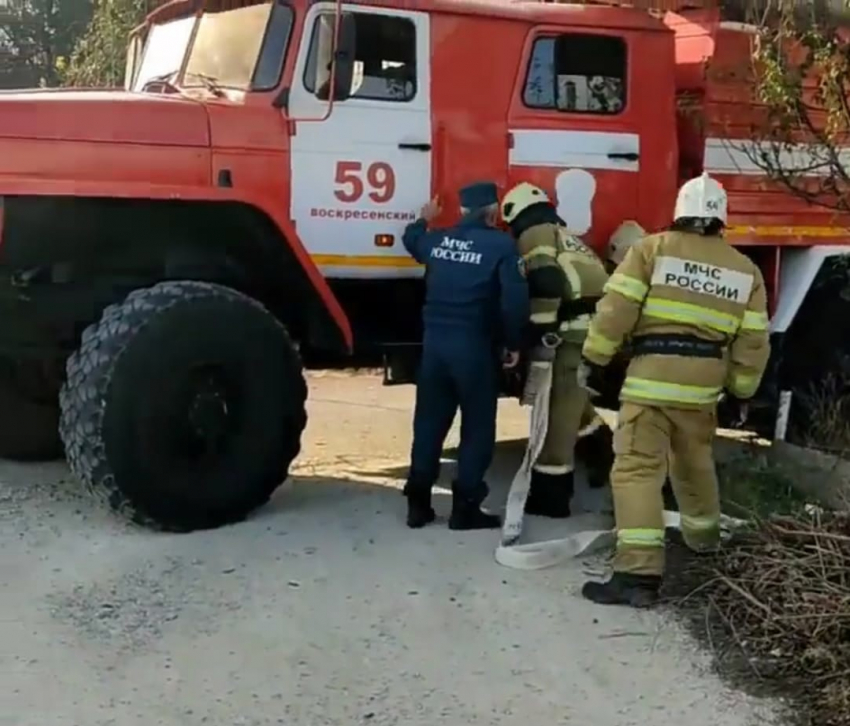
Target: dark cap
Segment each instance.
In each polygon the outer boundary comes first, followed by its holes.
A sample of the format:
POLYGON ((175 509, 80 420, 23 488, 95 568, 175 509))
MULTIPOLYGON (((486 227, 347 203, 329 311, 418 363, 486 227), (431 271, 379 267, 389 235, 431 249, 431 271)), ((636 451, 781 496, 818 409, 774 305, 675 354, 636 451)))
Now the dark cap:
POLYGON ((498 194, 496 185, 491 182, 478 182, 463 187, 459 192, 459 200, 460 206, 471 211, 487 207, 498 203, 498 194))

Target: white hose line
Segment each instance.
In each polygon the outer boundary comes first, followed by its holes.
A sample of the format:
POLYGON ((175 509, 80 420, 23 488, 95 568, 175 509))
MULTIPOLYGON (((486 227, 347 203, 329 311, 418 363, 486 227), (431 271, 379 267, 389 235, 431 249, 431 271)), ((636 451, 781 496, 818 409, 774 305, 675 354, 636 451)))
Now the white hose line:
MULTIPOLYGON (((508 495, 500 543, 495 552, 495 560, 503 566, 520 570, 537 570, 554 566, 576 557, 613 547, 616 541, 616 532, 613 515, 585 514, 572 517, 572 523, 579 521, 587 527, 567 537, 533 543, 519 544, 523 526, 525 504, 528 497, 533 466, 542 450, 548 426, 548 416, 552 374, 550 367, 534 396, 531 413, 529 441, 521 464, 513 479, 508 495)), ((664 528, 680 528, 680 513, 664 510, 664 528)), ((721 528, 727 531, 740 527, 747 523, 721 514, 721 528)))

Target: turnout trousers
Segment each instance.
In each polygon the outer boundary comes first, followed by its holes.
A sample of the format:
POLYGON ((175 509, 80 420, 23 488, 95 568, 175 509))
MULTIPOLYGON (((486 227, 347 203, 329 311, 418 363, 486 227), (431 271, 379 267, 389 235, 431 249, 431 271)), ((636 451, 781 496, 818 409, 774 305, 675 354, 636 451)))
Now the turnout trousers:
POLYGON ((578 385, 577 371, 581 358, 581 344, 564 342, 557 350, 552 369, 552 386, 550 396, 548 427, 544 444, 540 454, 533 468, 543 474, 558 476, 568 474, 574 470, 575 447, 581 427, 589 425, 596 416, 595 410, 589 403, 587 391, 578 385))
POLYGON ((485 341, 449 339, 436 343, 426 339, 418 372, 410 473, 407 490, 430 491, 439 476, 441 455, 445 439, 458 409, 461 414, 460 440, 456 483, 457 493, 468 501, 480 504, 489 492, 484 477, 492 461, 495 446, 498 393, 498 357, 491 343, 485 341))
POLYGON ((621 406, 614 438, 615 459, 611 474, 617 534, 614 571, 637 575, 662 575, 664 568, 664 535, 662 487, 668 472, 681 515, 681 530, 685 545, 697 551, 709 549, 719 544, 719 494, 712 448, 717 422, 716 410, 691 410, 641 405, 625 401, 621 406))

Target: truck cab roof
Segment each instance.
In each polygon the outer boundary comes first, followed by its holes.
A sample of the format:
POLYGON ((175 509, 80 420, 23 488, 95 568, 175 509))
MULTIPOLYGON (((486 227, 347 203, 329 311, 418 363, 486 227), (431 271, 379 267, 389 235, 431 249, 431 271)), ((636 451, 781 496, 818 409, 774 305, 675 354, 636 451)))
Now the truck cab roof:
MULTIPOLYGON (((477 15, 527 21, 533 23, 567 24, 602 29, 608 28, 670 32, 661 19, 641 9, 630 7, 543 2, 538 0, 412 0, 404 4, 407 9, 453 14, 477 15)), ((367 4, 373 6, 398 7, 398 0, 371 0, 367 4)), ((350 4, 360 4, 357 0, 350 4)))
MULTIPOLYGON (((445 14, 476 15, 526 21, 530 23, 551 23, 557 25, 567 24, 601 29, 605 28, 669 32, 660 17, 651 14, 642 8, 602 4, 556 3, 539 0, 408 0, 403 4, 404 9, 445 14)), ((157 22, 196 11, 192 0, 171 0, 156 7, 148 16, 149 21, 157 22)), ((398 9, 402 6, 399 0, 349 0, 345 4, 398 9)), ((225 10, 237 6, 254 4, 260 0, 243 0, 239 2, 220 2, 222 7, 217 8, 218 0, 208 0, 206 7, 207 11, 225 10)), ((313 3, 306 0, 292 0, 291 5, 308 7, 313 3)))

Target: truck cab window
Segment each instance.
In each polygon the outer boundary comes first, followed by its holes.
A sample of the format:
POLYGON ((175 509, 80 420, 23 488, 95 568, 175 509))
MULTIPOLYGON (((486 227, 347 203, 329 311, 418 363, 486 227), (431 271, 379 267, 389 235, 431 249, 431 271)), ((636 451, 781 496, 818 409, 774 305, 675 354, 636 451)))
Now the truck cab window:
POLYGON ((522 101, 530 108, 557 110, 570 113, 617 114, 625 108, 627 84, 627 49, 625 41, 619 37, 583 34, 565 34, 556 36, 538 38, 533 45, 522 101))
MULTIPOLYGON (((416 53, 416 33, 414 23, 408 19, 389 15, 361 13, 354 13, 356 42, 353 79, 350 98, 400 102, 409 102, 415 97, 417 88, 416 53)), ((304 76, 305 87, 312 93, 316 93, 317 68, 327 70, 331 66, 330 48, 320 46, 319 37, 320 23, 334 23, 334 14, 324 14, 316 18, 313 28, 309 53, 304 76)), ((326 72, 318 77, 327 77, 326 72)))
POLYGON ((278 1, 273 8, 252 82, 252 90, 268 90, 276 87, 279 81, 289 42, 294 16, 292 8, 278 1))

